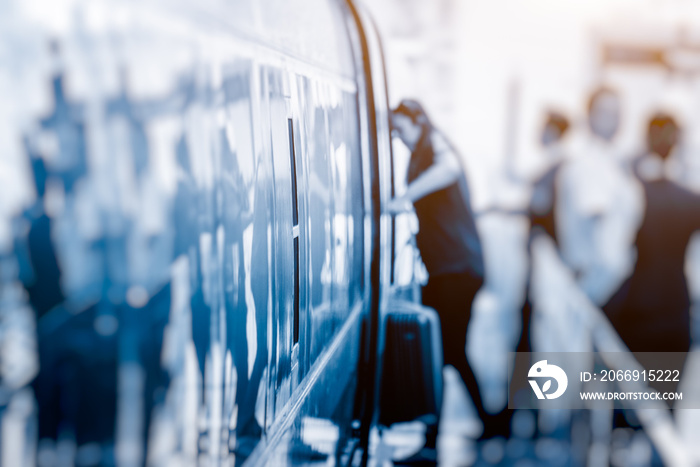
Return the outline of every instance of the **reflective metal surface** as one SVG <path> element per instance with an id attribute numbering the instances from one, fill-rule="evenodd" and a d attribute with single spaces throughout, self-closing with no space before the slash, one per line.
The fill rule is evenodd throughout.
<path id="1" fill-rule="evenodd" d="M 348 29 L 353 27 L 342 4 L 320 1 L 306 2 L 161 3 L 136 4 L 105 1 L 40 8 L 15 2 L 0 6 L 3 71 L 0 75 L 0 132 L 0 300 L 3 337 L 0 394 L 2 465 L 176 465 L 257 462 L 300 456 L 340 456 L 352 413 L 361 319 L 368 307 L 368 155 L 363 152 L 367 118 L 359 114 L 363 97 Z M 285 448 L 284 440 L 318 432 L 328 433 L 322 445 L 308 444 L 308 451 Z"/>

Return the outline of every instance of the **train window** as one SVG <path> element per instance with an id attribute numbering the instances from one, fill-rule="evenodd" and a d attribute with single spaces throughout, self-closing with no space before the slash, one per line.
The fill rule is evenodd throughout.
<path id="1" fill-rule="evenodd" d="M 292 229 L 294 245 L 294 299 L 293 308 L 294 312 L 293 323 L 293 344 L 299 343 L 299 317 L 300 299 L 299 294 L 300 290 L 299 255 L 299 227 L 297 181 L 297 166 L 294 139 L 294 126 L 293 121 L 290 117 L 288 120 L 288 130 L 289 134 L 291 179 L 292 189 L 293 229 Z"/>

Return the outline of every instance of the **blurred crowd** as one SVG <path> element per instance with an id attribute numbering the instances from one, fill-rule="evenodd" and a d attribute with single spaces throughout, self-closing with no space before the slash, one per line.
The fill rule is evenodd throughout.
<path id="1" fill-rule="evenodd" d="M 486 244 L 491 233 L 501 239 L 523 238 L 494 230 L 491 218 L 511 219 L 500 223 L 500 229 L 516 229 L 527 219 L 526 239 L 502 248 L 523 253 L 511 257 L 507 267 L 524 270 L 519 291 L 501 286 L 508 279 L 488 274 L 489 266 L 498 271 L 504 266 L 486 261 L 487 281 L 475 303 L 467 348 L 487 403 L 495 413 L 506 404 L 504 370 L 510 352 L 691 352 L 697 344 L 697 319 L 693 319 L 693 280 L 698 270 L 694 246 L 700 226 L 700 192 L 692 184 L 687 161 L 693 159 L 683 144 L 687 131 L 678 115 L 662 104 L 644 118 L 644 140 L 639 142 L 640 152 L 626 153 L 616 139 L 624 109 L 622 93 L 612 86 L 599 86 L 588 95 L 585 120 L 555 109 L 544 109 L 538 140 L 545 163 L 532 178 L 515 178 L 514 183 L 524 185 L 527 209 L 493 207 L 477 212 Z M 679 402 L 671 409 L 629 411 L 624 404 L 610 402 L 609 408 L 586 411 L 515 411 L 509 437 L 548 442 L 557 439 L 568 447 L 549 460 L 554 464 L 623 465 L 689 465 L 698 453 L 692 441 L 697 431 L 697 418 L 686 402 Z M 699 376 L 692 352 L 686 360 L 681 385 L 691 397 Z M 610 362 L 591 362 L 604 366 Z"/>

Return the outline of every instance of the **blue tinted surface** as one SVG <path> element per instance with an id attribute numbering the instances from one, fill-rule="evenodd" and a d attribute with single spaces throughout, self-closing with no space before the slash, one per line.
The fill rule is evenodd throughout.
<path id="1" fill-rule="evenodd" d="M 250 456 L 265 432 L 272 434 L 304 384 L 315 384 L 298 416 L 321 420 L 335 413 L 348 421 L 357 357 L 359 311 L 363 311 L 365 266 L 363 185 L 354 81 L 302 61 L 286 67 L 274 66 L 284 54 L 270 50 L 260 62 L 249 44 L 205 30 L 189 31 L 175 18 L 120 6 L 108 11 L 89 6 L 87 24 L 72 23 L 69 32 L 50 40 L 47 25 L 26 20 L 25 31 L 8 30 L 15 46 L 33 53 L 0 60 L 16 65 L 0 84 L 2 102 L 12 102 L 0 112 L 10 138 L 0 143 L 4 185 L 0 189 L 0 289 L 2 358 L 14 363 L 0 367 L 0 421 L 10 424 L 14 438 L 0 435 L 2 458 L 23 466 L 36 457 L 40 465 L 121 465 L 238 462 Z M 336 61 L 351 57 L 345 39 L 340 39 Z M 328 347 L 335 340 L 343 339 L 330 356 Z M 296 229 L 292 213 L 295 203 L 299 211 Z M 295 201 L 291 184 L 295 176 L 298 186 Z M 335 411 L 342 396 L 346 402 L 341 412 Z M 341 372 L 342 380 L 327 372 Z"/>

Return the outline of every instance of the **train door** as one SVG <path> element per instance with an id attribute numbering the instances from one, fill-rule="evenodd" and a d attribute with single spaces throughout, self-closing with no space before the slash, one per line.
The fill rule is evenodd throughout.
<path id="1" fill-rule="evenodd" d="M 304 367 L 306 361 L 303 350 L 306 346 L 306 327 L 308 293 L 307 292 L 308 277 L 307 270 L 309 243 L 307 229 L 308 209 L 306 193 L 308 189 L 307 180 L 305 176 L 305 151 L 302 139 L 302 131 L 303 123 L 300 110 L 302 105 L 298 91 L 298 85 L 299 77 L 292 73 L 288 73 L 289 85 L 286 98 L 287 104 L 287 116 L 286 120 L 287 136 L 287 146 L 290 168 L 292 207 L 293 271 L 293 302 L 291 318 L 289 322 L 291 338 L 291 391 L 295 389 L 305 372 Z"/>
<path id="2" fill-rule="evenodd" d="M 302 317 L 303 328 L 304 374 L 316 360 L 331 337 L 328 322 L 332 312 L 333 290 L 332 286 L 333 268 L 332 244 L 333 229 L 331 217 L 333 210 L 333 190 L 329 154 L 331 145 L 329 138 L 328 120 L 324 102 L 323 87 L 317 80 L 305 77 L 298 80 L 299 111 L 302 122 L 300 138 L 304 152 L 306 188 L 304 192 L 306 210 L 304 235 L 308 242 L 308 250 L 304 265 L 306 273 L 305 288 L 308 292 L 305 296 L 305 312 Z"/>
<path id="3" fill-rule="evenodd" d="M 289 74 L 281 69 L 266 68 L 265 78 L 273 169 L 274 226 L 272 231 L 274 258 L 273 305 L 268 326 L 268 343 L 270 352 L 266 422 L 268 428 L 290 397 L 294 386 L 294 375 L 298 370 L 299 351 L 300 279 L 300 259 L 301 249 L 299 217 L 298 156 L 295 138 L 295 121 L 292 111 L 291 83 Z"/>
<path id="4" fill-rule="evenodd" d="M 352 312 L 362 306 L 364 242 L 363 206 L 364 202 L 356 107 L 352 90 L 348 92 L 342 82 L 296 75 L 292 80 L 292 97 L 297 158 L 299 216 L 300 220 L 300 272 L 299 361 L 299 378 L 304 378 L 324 352 L 328 351 L 334 338 L 349 318 Z M 338 387 L 346 387 L 350 373 L 343 373 L 336 382 Z M 324 397 L 324 404 L 333 405 L 335 398 Z"/>

